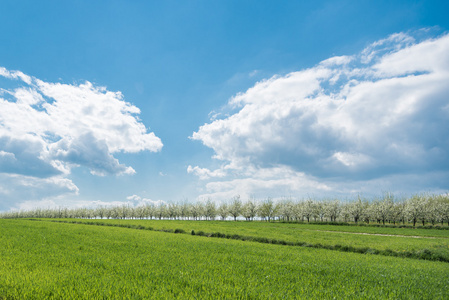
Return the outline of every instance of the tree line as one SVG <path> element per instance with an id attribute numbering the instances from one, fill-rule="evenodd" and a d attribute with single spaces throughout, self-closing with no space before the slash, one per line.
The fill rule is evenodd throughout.
<path id="1" fill-rule="evenodd" d="M 408 198 L 397 199 L 390 193 L 385 193 L 381 198 L 367 199 L 359 196 L 353 201 L 303 199 L 297 200 L 286 198 L 275 201 L 270 198 L 262 200 L 249 199 L 243 202 L 238 195 L 229 201 L 218 204 L 210 199 L 193 203 L 186 201 L 179 203 L 149 203 L 137 206 L 126 205 L 118 206 L 99 206 L 95 208 L 78 208 L 74 209 L 64 208 L 42 209 L 15 211 L 0 213 L 0 218 L 59 218 L 146 219 L 201 220 L 239 220 L 243 219 L 249 221 L 255 220 L 297 222 L 342 222 L 390 224 L 402 224 L 411 223 L 414 227 L 418 223 L 423 225 L 427 223 L 436 224 L 449 224 L 449 195 L 416 194 Z"/>

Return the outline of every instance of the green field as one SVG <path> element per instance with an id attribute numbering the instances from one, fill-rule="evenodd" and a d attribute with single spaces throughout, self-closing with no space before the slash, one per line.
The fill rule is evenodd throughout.
<path id="1" fill-rule="evenodd" d="M 348 246 L 359 249 L 373 249 L 381 251 L 391 250 L 399 254 L 403 253 L 416 254 L 425 250 L 444 260 L 449 262 L 449 230 L 425 229 L 368 227 L 364 226 L 344 226 L 269 222 L 195 221 L 155 220 L 83 220 L 77 219 L 76 222 L 108 224 L 132 225 L 136 226 L 140 225 L 146 228 L 153 228 L 157 230 L 169 230 L 181 229 L 189 233 L 193 230 L 196 232 L 213 233 L 219 232 L 224 234 L 273 239 L 291 242 L 300 242 L 312 245 L 335 246 L 335 245 Z"/>
<path id="2" fill-rule="evenodd" d="M 449 299 L 449 263 L 416 259 L 344 252 L 306 247 L 293 247 L 220 238 L 209 238 L 202 236 L 107 226 L 99 226 L 14 219 L 0 221 L 0 299 L 110 299 L 185 298 L 197 299 L 237 298 L 252 299 L 256 298 L 323 299 Z M 373 247 L 375 243 L 389 243 L 390 247 L 432 248 L 447 245 L 449 231 L 414 230 L 412 235 L 425 238 L 402 237 L 411 229 L 395 229 L 396 237 L 362 235 L 330 231 L 351 229 L 320 225 L 307 225 L 254 222 L 197 222 L 185 221 L 97 220 L 97 222 L 112 222 L 135 225 L 150 226 L 156 229 L 178 229 L 230 233 L 253 236 L 257 234 L 292 240 L 305 239 L 326 241 L 334 234 L 338 234 L 330 243 L 355 243 L 359 239 Z M 375 228 L 355 227 L 358 231 L 379 230 L 384 234 L 387 228 Z M 376 240 L 364 239 L 375 236 Z"/>

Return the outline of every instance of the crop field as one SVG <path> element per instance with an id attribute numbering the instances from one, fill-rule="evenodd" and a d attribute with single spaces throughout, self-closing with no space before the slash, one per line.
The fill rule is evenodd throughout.
<path id="1" fill-rule="evenodd" d="M 158 230 L 172 230 L 181 229 L 189 234 L 193 230 L 197 234 L 202 232 L 206 235 L 218 232 L 223 234 L 272 239 L 294 243 L 301 242 L 310 245 L 335 246 L 350 246 L 357 249 L 367 249 L 385 251 L 393 251 L 399 254 L 404 253 L 417 254 L 425 250 L 444 260 L 449 262 L 449 230 L 401 228 L 394 228 L 359 226 L 345 226 L 289 223 L 275 222 L 251 222 L 201 221 L 151 220 L 93 220 L 77 219 L 76 222 L 107 224 L 114 225 L 119 224 L 124 226 L 128 225 L 141 226 Z"/>
<path id="2" fill-rule="evenodd" d="M 449 262 L 346 252 L 308 247 L 299 247 L 222 238 L 213 238 L 206 235 L 192 235 L 190 231 L 209 233 L 213 232 L 315 243 L 359 244 L 375 249 L 382 247 L 399 251 L 410 249 L 417 251 L 426 249 L 448 251 L 448 230 L 424 230 L 318 225 L 291 224 L 260 222 L 214 222 L 134 220 L 76 220 L 91 223 L 125 225 L 132 228 L 55 222 L 51 220 L 1 219 L 0 227 L 0 299 L 172 299 L 222 299 L 226 298 L 259 299 L 269 298 L 308 299 L 449 299 Z M 385 235 L 370 235 L 357 233 L 381 234 Z M 71 222 L 75 220 L 61 220 Z"/>

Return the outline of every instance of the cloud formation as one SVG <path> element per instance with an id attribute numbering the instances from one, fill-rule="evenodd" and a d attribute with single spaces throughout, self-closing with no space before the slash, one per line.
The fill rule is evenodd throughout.
<path id="1" fill-rule="evenodd" d="M 26 180 L 45 181 L 49 184 L 57 178 L 65 182 L 73 167 L 84 166 L 96 175 L 118 175 L 135 173 L 133 168 L 120 163 L 114 156 L 115 153 L 133 153 L 141 151 L 159 152 L 163 145 L 160 139 L 147 129 L 137 116 L 141 112 L 137 107 L 125 101 L 121 92 L 112 92 L 103 87 L 94 86 L 91 82 L 75 84 L 50 83 L 27 75 L 19 71 L 10 71 L 0 66 L 1 87 L 0 92 L 0 174 L 19 186 Z M 71 181 L 65 190 L 69 192 L 77 191 L 76 187 Z"/>
<path id="2" fill-rule="evenodd" d="M 78 187 L 69 179 L 62 176 L 55 176 L 47 178 L 41 178 L 21 175 L 0 173 L 0 211 L 5 211 L 14 208 L 23 209 L 25 204 L 27 209 L 32 209 L 41 206 L 48 207 L 48 203 L 56 203 L 53 201 L 59 200 L 59 206 L 64 206 L 65 199 L 60 199 L 62 197 L 72 195 L 77 195 L 79 191 Z M 54 207 L 57 205 L 51 205 Z"/>
<path id="3" fill-rule="evenodd" d="M 284 76 L 274 76 L 233 97 L 227 105 L 236 111 L 228 117 L 215 120 L 200 127 L 190 138 L 200 141 L 215 152 L 214 158 L 226 162 L 220 171 L 190 166 L 188 170 L 207 180 L 204 175 L 224 172 L 228 175 L 227 179 L 208 183 L 205 189 L 214 193 L 216 185 L 230 189 L 249 181 L 261 172 L 272 174 L 258 185 L 262 187 L 274 180 L 289 186 L 291 192 L 306 181 L 318 191 L 323 190 L 336 191 L 336 183 L 351 186 L 355 182 L 378 182 L 393 177 L 432 174 L 448 177 L 449 165 L 449 84 L 449 35 L 418 41 L 411 35 L 399 33 L 372 44 L 356 55 L 332 57 L 308 69 L 290 73 Z M 438 188 L 449 188 L 446 184 Z M 250 193 L 256 189 L 248 188 Z"/>

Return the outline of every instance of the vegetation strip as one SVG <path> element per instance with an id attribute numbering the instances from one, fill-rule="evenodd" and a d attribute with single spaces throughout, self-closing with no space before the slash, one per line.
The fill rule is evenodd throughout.
<path id="1" fill-rule="evenodd" d="M 367 247 L 356 247 L 345 245 L 325 245 L 318 243 L 315 244 L 297 241 L 296 242 L 260 237 L 237 235 L 239 234 L 226 234 L 218 232 L 208 233 L 201 231 L 195 231 L 193 230 L 189 233 L 182 229 L 156 229 L 152 227 L 146 227 L 142 225 L 122 224 L 116 224 L 100 222 L 90 222 L 55 220 L 51 220 L 51 222 L 103 226 L 120 227 L 134 229 L 156 231 L 179 234 L 190 234 L 196 236 L 202 236 L 207 237 L 229 239 L 277 245 L 294 246 L 331 250 L 363 254 L 370 254 L 418 259 L 445 262 L 449 262 L 448 258 L 433 252 L 428 249 L 423 249 L 415 252 L 407 251 L 400 252 L 391 250 L 390 249 L 380 250 Z M 32 220 L 43 221 L 39 219 L 29 219 Z"/>

